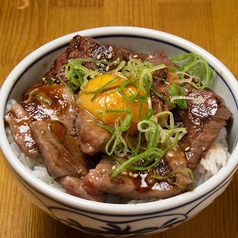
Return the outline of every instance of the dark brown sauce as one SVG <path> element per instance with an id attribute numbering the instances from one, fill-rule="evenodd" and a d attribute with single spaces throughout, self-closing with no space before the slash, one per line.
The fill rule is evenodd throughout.
<path id="1" fill-rule="evenodd" d="M 59 142 L 63 142 L 65 136 L 66 130 L 65 126 L 60 122 L 58 121 L 55 121 L 51 122 L 50 126 L 51 132 L 55 135 Z"/>
<path id="2" fill-rule="evenodd" d="M 148 174 L 138 174 L 140 175 L 136 178 L 132 178 L 132 180 L 135 186 L 135 190 L 141 193 L 149 191 L 152 188 L 147 184 L 146 180 L 146 176 L 147 178 Z"/>
<path id="3" fill-rule="evenodd" d="M 166 173 L 170 171 L 170 169 L 168 166 L 168 165 L 164 159 L 161 159 L 159 163 L 152 169 L 149 170 L 144 173 L 139 173 L 137 178 L 131 177 L 131 178 L 135 186 L 135 190 L 141 193 L 142 193 L 154 190 L 163 190 L 167 188 L 165 187 L 171 186 L 166 179 L 160 179 L 160 180 L 153 178 L 149 177 L 151 176 L 149 175 L 156 174 L 160 176 L 165 176 Z"/>
<path id="4" fill-rule="evenodd" d="M 63 92 L 63 85 L 53 84 L 55 85 L 47 85 L 39 88 L 34 91 L 31 96 L 28 102 L 22 104 L 24 108 L 29 115 L 33 120 L 44 120 L 49 118 L 49 114 L 53 116 L 56 112 L 59 113 L 63 113 L 65 109 L 68 105 L 65 99 L 64 98 L 65 96 Z"/>
<path id="5" fill-rule="evenodd" d="M 173 185 L 172 185 L 165 179 L 157 180 L 159 179 L 150 178 L 150 176 L 147 172 L 147 174 L 141 174 L 136 178 L 132 178 L 133 181 L 135 186 L 135 190 L 140 193 L 145 193 L 150 191 L 159 190 L 163 191 L 166 190 L 170 190 Z"/>

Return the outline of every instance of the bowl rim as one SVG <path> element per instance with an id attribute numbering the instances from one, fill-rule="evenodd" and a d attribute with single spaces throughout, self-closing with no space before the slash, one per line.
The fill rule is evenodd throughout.
<path id="1" fill-rule="evenodd" d="M 184 206 L 200 198 L 217 187 L 237 169 L 238 157 L 234 155 L 238 153 L 237 141 L 233 152 L 226 166 L 221 169 L 216 175 L 201 185 L 197 187 L 192 191 L 184 193 L 168 199 L 140 204 L 117 204 L 101 203 L 87 200 L 75 197 L 51 188 L 51 187 L 32 175 L 23 165 L 14 154 L 14 153 L 11 149 L 6 136 L 4 123 L 1 119 L 0 126 L 1 137 L 0 144 L 2 151 L 5 156 L 7 161 L 5 161 L 14 171 L 14 172 L 21 181 L 50 199 L 60 204 L 65 205 L 74 209 L 81 209 L 85 211 L 90 211 L 96 213 L 119 215 L 140 214 L 146 214 L 157 211 L 164 211 Z M 65 35 L 47 43 L 34 51 L 22 60 L 11 72 L 1 87 L 0 96 L 0 115 L 3 119 L 5 110 L 5 104 L 12 87 L 14 84 L 14 79 L 18 78 L 23 70 L 38 58 L 53 49 L 69 43 L 72 37 L 78 34 L 83 36 L 100 37 L 104 35 L 116 35 L 143 36 L 149 38 L 159 39 L 182 47 L 187 50 L 203 56 L 205 60 L 215 68 L 219 69 L 222 73 L 222 77 L 225 78 L 231 89 L 238 88 L 238 82 L 229 70 L 215 57 L 197 45 L 177 36 L 160 31 L 141 27 L 117 26 L 113 26 L 109 27 L 101 27 L 84 30 Z M 233 95 L 236 100 L 238 100 L 238 90 L 232 91 Z"/>

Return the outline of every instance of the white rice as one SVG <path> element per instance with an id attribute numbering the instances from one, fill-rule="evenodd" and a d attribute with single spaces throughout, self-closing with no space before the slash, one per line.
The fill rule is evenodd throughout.
<path id="1" fill-rule="evenodd" d="M 221 129 L 219 134 L 214 144 L 210 146 L 210 147 L 204 158 L 203 157 L 195 170 L 194 169 L 195 185 L 198 186 L 201 184 L 206 181 L 214 175 L 217 174 L 220 169 L 226 165 L 227 161 L 230 157 L 231 156 L 229 152 L 228 151 L 227 136 L 227 132 L 225 127 Z"/>
<path id="2" fill-rule="evenodd" d="M 218 137 L 213 145 L 209 149 L 204 158 L 202 158 L 200 163 L 197 167 L 194 172 L 195 182 L 195 186 L 199 186 L 210 178 L 218 172 L 222 167 L 226 166 L 227 161 L 230 157 L 230 153 L 228 151 L 227 137 L 227 133 L 226 128 L 222 128 Z M 44 182 L 53 188 L 63 192 L 65 191 L 58 182 L 54 180 L 54 178 L 49 175 L 45 165 L 38 162 L 22 153 L 19 148 L 17 144 L 13 140 L 12 135 L 9 127 L 6 127 L 6 131 L 9 142 L 11 148 L 15 154 L 26 168 L 29 171 L 36 177 Z M 111 195 L 107 198 L 106 202 L 111 203 L 134 203 L 136 200 L 129 201 L 118 196 Z M 12 105 L 17 102 L 14 100 L 10 100 L 7 106 L 7 111 L 9 111 Z"/>

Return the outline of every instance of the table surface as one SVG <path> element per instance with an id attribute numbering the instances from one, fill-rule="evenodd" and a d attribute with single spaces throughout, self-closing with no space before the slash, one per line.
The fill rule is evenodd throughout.
<path id="1" fill-rule="evenodd" d="M 102 0 L 1 0 L 0 9 L 0 27 L 1 31 L 0 42 L 0 85 L 2 85 L 6 77 L 17 64 L 27 55 L 42 45 L 63 35 L 85 29 L 106 26 L 134 26 L 150 28 L 174 34 L 193 42 L 207 50 L 225 64 L 237 79 L 238 77 L 238 13 L 238 0 L 232 0 Z M 4 163 L 0 154 L 0 224 L 1 229 L 0 237 L 28 237 L 41 238 L 68 237 L 72 238 L 76 237 L 89 238 L 93 236 L 82 233 L 58 222 L 45 213 L 32 203 L 20 189 Z M 196 238 L 200 237 L 207 238 L 238 238 L 238 174 L 237 172 L 227 190 L 210 205 L 191 220 L 166 232 L 151 236 L 147 238 L 172 238 L 189 237 Z"/>

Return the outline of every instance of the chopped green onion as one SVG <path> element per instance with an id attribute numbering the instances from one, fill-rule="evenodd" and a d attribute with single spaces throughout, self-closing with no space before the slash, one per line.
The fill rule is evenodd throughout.
<path id="1" fill-rule="evenodd" d="M 175 96 L 184 96 L 185 94 L 185 90 L 184 88 L 177 85 L 173 83 L 170 85 L 170 89 L 168 90 L 170 94 L 172 97 Z M 186 99 L 176 99 L 175 101 L 178 106 L 182 109 L 187 109 L 187 104 Z"/>
<path id="2" fill-rule="evenodd" d="M 195 103 L 203 103 L 205 102 L 205 98 L 199 97 L 198 98 L 189 96 L 174 96 L 169 99 L 173 102 L 177 100 L 181 100 L 185 99 L 187 100 L 191 100 Z M 184 109 L 186 109 L 185 107 Z"/>
<path id="3" fill-rule="evenodd" d="M 138 170 L 143 170 L 147 169 L 152 166 L 148 166 L 148 168 L 138 167 L 135 168 L 131 167 L 131 165 L 142 159 L 151 158 L 149 157 L 154 156 L 156 155 L 158 159 L 156 160 L 156 164 L 157 162 L 158 164 L 160 157 L 161 159 L 164 154 L 161 149 L 155 148 L 156 149 L 152 148 L 150 149 L 145 151 L 127 160 L 123 163 L 120 165 L 113 171 L 112 176 L 115 176 L 124 170 L 128 168 Z"/>
<path id="4" fill-rule="evenodd" d="M 93 98 L 92 97 L 91 101 L 94 101 L 97 96 L 103 91 L 114 84 L 115 83 L 119 81 L 120 80 L 122 79 L 120 77 L 116 77 L 114 78 L 101 87 L 95 94 Z"/>
<path id="5" fill-rule="evenodd" d="M 171 178 L 177 177 L 176 176 L 176 174 L 184 172 L 188 172 L 190 174 L 192 181 L 192 185 L 190 189 L 193 189 L 194 187 L 194 183 L 195 181 L 193 171 L 192 173 L 191 169 L 187 168 L 182 168 L 184 169 L 179 169 L 168 172 L 165 176 L 156 175 L 154 174 L 150 175 L 150 178 L 153 178 L 159 180 L 166 180 L 171 184 L 175 185 L 181 189 L 187 188 L 185 187 L 187 186 L 183 186 L 177 183 L 172 181 Z"/>
<path id="6" fill-rule="evenodd" d="M 156 89 L 153 87 L 152 86 L 151 90 L 154 94 L 155 92 L 155 95 L 159 97 L 163 100 L 169 104 L 174 108 L 175 106 L 176 105 L 172 102 L 166 97 L 158 93 Z"/>
<path id="7" fill-rule="evenodd" d="M 134 101 L 135 97 L 136 99 L 139 93 L 139 89 L 138 85 L 134 82 L 130 80 L 126 80 L 128 81 L 124 81 L 122 82 L 118 91 L 123 97 L 125 100 L 130 101 Z M 136 87 L 137 90 L 135 94 L 134 94 L 126 88 L 128 85 L 132 85 Z M 124 93 L 124 90 L 128 91 L 128 92 L 132 95 L 128 96 Z"/>
<path id="8" fill-rule="evenodd" d="M 174 72 L 178 71 L 178 74 L 181 79 L 184 79 L 184 76 L 188 73 L 194 77 L 193 79 L 197 81 L 195 84 L 192 80 L 192 79 L 188 82 L 196 88 L 199 89 L 203 89 L 208 86 L 208 85 L 211 80 L 212 79 L 214 70 L 212 70 L 208 64 L 203 58 L 203 57 L 194 53 L 187 53 L 189 54 L 181 55 L 170 60 L 175 63 L 182 61 L 187 61 L 178 69 L 172 69 L 170 70 Z M 203 85 L 202 82 L 205 81 Z"/>
<path id="9" fill-rule="evenodd" d="M 132 112 L 128 113 L 124 119 L 125 120 L 115 120 L 114 130 L 110 129 L 111 134 L 112 132 L 112 136 L 111 138 L 106 145 L 105 148 L 106 153 L 110 156 L 111 155 L 114 153 L 118 156 L 121 157 L 125 156 L 127 154 L 128 148 L 127 144 L 125 139 L 123 138 L 122 133 L 128 130 L 131 124 L 133 117 L 133 113 Z M 106 128 L 105 125 L 99 124 L 101 127 Z M 109 152 L 109 149 L 111 145 L 112 142 L 113 144 L 111 149 Z"/>
<path id="10" fill-rule="evenodd" d="M 52 101 L 49 99 L 39 94 L 33 94 L 37 99 L 45 101 L 48 105 L 51 105 L 49 106 L 53 105 Z"/>
<path id="11" fill-rule="evenodd" d="M 53 106 L 53 102 L 49 99 L 37 93 L 36 94 L 37 89 L 32 90 L 29 94 L 29 97 L 34 96 L 36 99 L 44 101 L 45 103 L 51 106 L 52 104 Z"/>
<path id="12" fill-rule="evenodd" d="M 53 79 L 49 78 L 43 78 L 43 81 L 48 81 L 52 86 L 54 83 Z"/>

